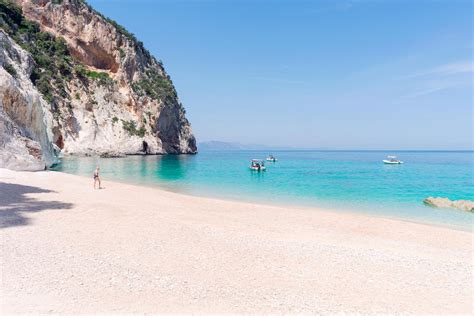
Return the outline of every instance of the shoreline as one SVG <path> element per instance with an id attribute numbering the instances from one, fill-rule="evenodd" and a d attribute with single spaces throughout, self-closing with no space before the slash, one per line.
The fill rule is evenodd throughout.
<path id="1" fill-rule="evenodd" d="M 104 190 L 93 190 L 92 179 L 56 171 L 36 172 L 18 172 L 0 169 L 0 204 L 3 263 L 2 310 L 6 313 L 56 312 L 61 313 L 92 312 L 280 312 L 367 312 L 471 313 L 472 286 L 470 271 L 473 233 L 434 225 L 322 209 L 279 206 L 226 200 L 175 193 L 159 188 L 106 181 Z"/>
<path id="2" fill-rule="evenodd" d="M 235 197 L 216 194 L 210 190 L 199 192 L 194 192 L 168 187 L 159 183 L 146 183 L 115 179 L 111 180 L 106 180 L 106 182 L 122 184 L 154 189 L 176 194 L 199 198 L 239 203 L 259 205 L 263 207 L 267 206 L 297 209 L 312 210 L 318 212 L 323 212 L 345 214 L 352 214 L 393 220 L 397 221 L 437 227 L 450 229 L 467 232 L 473 232 L 472 227 L 467 225 L 465 226 L 459 224 L 447 223 L 441 223 L 425 220 L 419 220 L 400 215 L 396 215 L 382 214 L 378 212 L 370 211 L 368 205 L 362 208 L 336 205 L 332 206 L 328 205 L 311 205 L 311 203 L 303 204 L 295 204 L 290 201 L 270 201 L 264 198 L 260 199 L 254 198 L 239 199 Z M 57 172 L 88 179 L 90 179 L 85 176 L 58 170 L 49 170 L 45 171 L 34 171 L 37 172 Z M 467 212 L 455 209 L 445 209 L 442 211 L 465 213 Z M 430 208 L 423 205 L 429 213 Z M 419 207 L 422 207 L 421 201 Z"/>
<path id="3" fill-rule="evenodd" d="M 134 183 L 123 181 L 113 180 L 112 182 L 121 183 L 135 186 L 144 187 L 160 190 L 171 193 L 198 198 L 238 203 L 258 205 L 262 207 L 291 208 L 289 209 L 312 211 L 318 212 L 354 215 L 359 215 L 365 217 L 372 217 L 391 220 L 404 223 L 409 223 L 433 227 L 451 229 L 456 231 L 469 232 L 473 232 L 472 227 L 470 228 L 454 224 L 444 224 L 420 220 L 410 219 L 405 217 L 393 215 L 383 214 L 368 211 L 367 208 L 329 206 L 325 205 L 293 204 L 290 202 L 277 201 L 279 202 L 272 202 L 262 199 L 244 199 L 240 200 L 229 196 L 224 196 L 214 195 L 209 192 L 203 193 L 206 195 L 200 195 L 200 192 L 193 193 L 182 190 L 169 188 L 159 185 Z M 447 208 L 449 209 L 442 209 L 448 212 L 453 212 L 467 213 L 465 211 Z M 428 212 L 430 208 L 426 206 Z"/>

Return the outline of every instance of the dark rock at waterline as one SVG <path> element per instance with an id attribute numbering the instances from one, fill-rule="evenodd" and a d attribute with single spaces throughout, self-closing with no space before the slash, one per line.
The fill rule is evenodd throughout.
<path id="1" fill-rule="evenodd" d="M 100 154 L 100 158 L 122 158 L 126 157 L 126 155 L 122 153 L 116 152 L 107 152 Z"/>

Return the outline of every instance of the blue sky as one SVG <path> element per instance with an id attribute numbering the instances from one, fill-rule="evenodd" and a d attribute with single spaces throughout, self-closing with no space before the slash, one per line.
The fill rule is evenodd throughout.
<path id="1" fill-rule="evenodd" d="M 369 1 L 187 0 L 88 0 L 96 9 L 123 25 L 138 37 L 157 58 L 161 59 L 176 86 L 198 141 L 217 140 L 283 146 L 341 149 L 473 149 L 473 59 L 472 2 L 456 0 L 420 1 Z"/>

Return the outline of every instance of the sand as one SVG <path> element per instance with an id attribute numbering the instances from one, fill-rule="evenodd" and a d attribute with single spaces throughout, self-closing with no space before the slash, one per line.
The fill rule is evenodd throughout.
<path id="1" fill-rule="evenodd" d="M 316 209 L 304 209 L 260 205 L 189 196 L 157 189 L 104 181 L 105 190 L 93 190 L 92 179 L 55 172 L 16 172 L 0 169 L 1 304 L 2 314 L 23 313 L 130 313 L 174 312 L 295 313 L 311 312 L 316 313 L 458 313 L 469 314 L 473 312 L 473 233 L 426 225 L 362 215 Z"/>

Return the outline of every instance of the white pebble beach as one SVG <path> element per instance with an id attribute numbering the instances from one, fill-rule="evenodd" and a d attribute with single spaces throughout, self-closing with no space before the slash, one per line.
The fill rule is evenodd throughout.
<path id="1" fill-rule="evenodd" d="M 105 190 L 93 190 L 92 179 L 56 172 L 18 172 L 0 169 L 1 301 L 2 314 L 29 313 L 224 313 L 360 313 L 473 314 L 473 233 L 469 232 L 366 215 L 317 209 L 263 205 L 190 196 L 154 188 L 104 181 Z"/>

